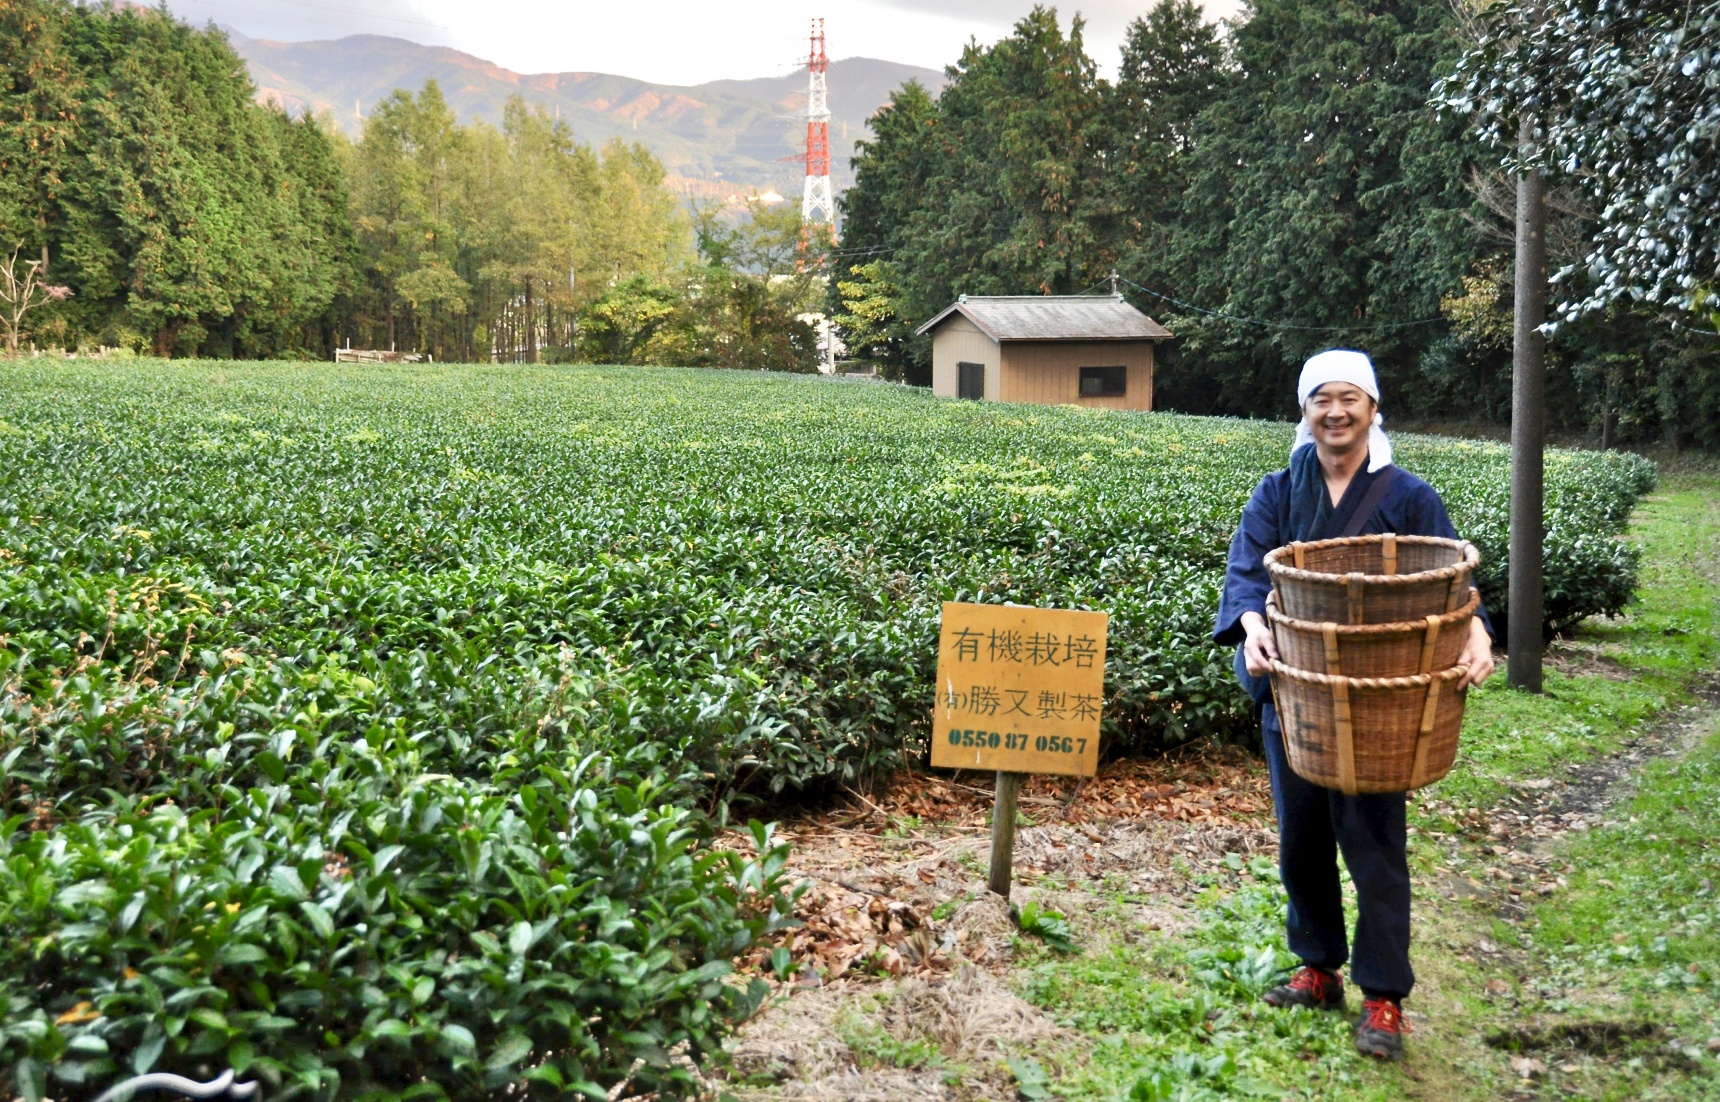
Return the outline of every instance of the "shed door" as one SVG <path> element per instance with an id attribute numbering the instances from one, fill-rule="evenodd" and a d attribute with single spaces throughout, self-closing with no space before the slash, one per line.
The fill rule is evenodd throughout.
<path id="1" fill-rule="evenodd" d="M 958 362 L 958 399 L 984 400 L 985 393 L 985 365 L 978 363 Z"/>

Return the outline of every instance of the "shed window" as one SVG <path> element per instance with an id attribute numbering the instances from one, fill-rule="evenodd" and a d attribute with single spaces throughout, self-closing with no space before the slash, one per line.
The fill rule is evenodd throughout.
<path id="1" fill-rule="evenodd" d="M 983 400 L 985 389 L 985 366 L 979 363 L 958 362 L 958 399 Z"/>
<path id="2" fill-rule="evenodd" d="M 1124 396 L 1126 391 L 1127 370 L 1125 366 L 1080 367 L 1079 392 L 1080 397 L 1101 397 Z"/>

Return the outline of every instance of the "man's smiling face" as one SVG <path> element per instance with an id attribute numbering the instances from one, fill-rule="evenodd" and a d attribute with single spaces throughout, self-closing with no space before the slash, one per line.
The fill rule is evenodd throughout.
<path id="1" fill-rule="evenodd" d="M 1360 388 L 1348 383 L 1332 382 L 1319 387 L 1308 399 L 1303 412 L 1316 443 L 1326 450 L 1343 453 L 1364 445 L 1377 407 L 1372 398 Z"/>

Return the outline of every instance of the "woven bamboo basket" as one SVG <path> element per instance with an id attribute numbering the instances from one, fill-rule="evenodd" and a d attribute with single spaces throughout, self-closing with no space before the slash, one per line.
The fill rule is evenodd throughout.
<path id="1" fill-rule="evenodd" d="M 1467 541 L 1431 537 L 1384 534 L 1289 544 L 1264 556 L 1281 612 L 1290 618 L 1318 623 L 1381 624 L 1420 620 L 1458 610 L 1468 600 L 1472 576 L 1480 555 Z"/>
<path id="2" fill-rule="evenodd" d="M 1296 669 L 1274 661 L 1272 687 L 1289 763 L 1296 773 L 1315 784 L 1352 794 L 1402 792 L 1430 785 L 1447 775 L 1455 759 L 1467 692 L 1455 687 L 1467 668 L 1459 666 L 1432 673 L 1396 678 L 1338 677 Z"/>
<path id="3" fill-rule="evenodd" d="M 1480 602 L 1479 594 L 1471 588 L 1468 601 L 1459 609 L 1419 620 L 1384 624 L 1358 624 L 1318 623 L 1286 617 L 1277 607 L 1277 593 L 1267 596 L 1267 617 L 1280 658 L 1288 666 L 1298 670 L 1322 672 L 1334 676 L 1390 678 L 1442 671 L 1455 665 Z"/>

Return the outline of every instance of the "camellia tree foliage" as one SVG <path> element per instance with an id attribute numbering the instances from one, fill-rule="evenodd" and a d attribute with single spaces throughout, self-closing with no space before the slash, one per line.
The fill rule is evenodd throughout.
<path id="1" fill-rule="evenodd" d="M 1489 7 L 1479 14 L 1482 38 L 1435 93 L 1438 103 L 1474 116 L 1481 138 L 1508 150 L 1508 161 L 1572 179 L 1586 189 L 1600 209 L 1598 230 L 1585 264 L 1587 279 L 1575 264 L 1559 274 L 1576 289 L 1560 307 L 1567 320 L 1625 297 L 1685 310 L 1714 312 L 1710 299 L 1720 272 L 1720 231 L 1713 218 L 1720 177 L 1720 0 L 1535 0 Z M 1528 147 L 1518 149 L 1519 119 L 1533 119 L 1537 129 Z"/>

